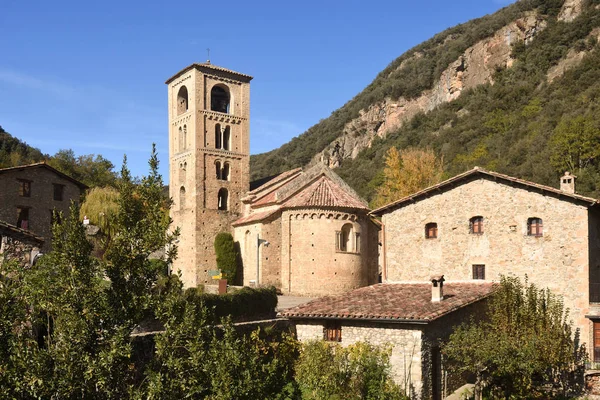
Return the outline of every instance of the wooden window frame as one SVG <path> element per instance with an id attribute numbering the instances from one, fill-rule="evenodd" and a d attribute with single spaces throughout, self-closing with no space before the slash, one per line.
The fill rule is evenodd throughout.
<path id="1" fill-rule="evenodd" d="M 592 358 L 594 363 L 600 363 L 600 320 L 592 320 L 593 324 L 593 330 L 592 347 L 593 351 Z"/>
<path id="2" fill-rule="evenodd" d="M 425 224 L 425 238 L 428 239 L 436 239 L 438 236 L 438 228 L 437 223 L 433 222 Z"/>
<path id="3" fill-rule="evenodd" d="M 485 264 L 473 264 L 472 267 L 472 278 L 475 280 L 485 280 Z"/>
<path id="4" fill-rule="evenodd" d="M 20 197 L 31 197 L 31 185 L 32 181 L 31 180 L 21 179 L 16 179 L 19 183 L 19 193 Z"/>
<path id="5" fill-rule="evenodd" d="M 484 232 L 484 218 L 481 216 L 475 216 L 470 219 L 470 233 L 476 235 L 482 235 Z"/>
<path id="6" fill-rule="evenodd" d="M 30 213 L 31 207 L 23 206 L 17 206 L 17 221 L 16 226 L 21 229 L 28 230 L 32 229 L 31 228 L 30 223 L 31 217 Z M 27 217 L 26 219 L 22 219 L 20 218 L 22 214 L 23 211 L 26 211 Z M 23 222 L 25 222 L 25 227 L 23 227 Z"/>
<path id="7" fill-rule="evenodd" d="M 532 217 L 527 219 L 527 234 L 528 236 L 539 237 L 543 237 L 543 221 L 541 218 L 537 217 Z"/>
<path id="8" fill-rule="evenodd" d="M 326 321 L 323 327 L 323 340 L 333 342 L 342 342 L 342 326 L 340 321 Z"/>
<path id="9" fill-rule="evenodd" d="M 63 201 L 64 199 L 64 195 L 65 185 L 61 184 L 53 183 L 53 197 L 54 201 Z M 57 191 L 58 188 L 58 193 Z"/>

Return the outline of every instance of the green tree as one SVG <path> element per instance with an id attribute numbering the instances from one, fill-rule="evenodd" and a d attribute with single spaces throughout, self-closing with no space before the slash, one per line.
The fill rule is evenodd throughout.
<path id="1" fill-rule="evenodd" d="M 222 272 L 224 278 L 231 282 L 235 279 L 239 254 L 232 236 L 230 233 L 222 232 L 215 237 L 214 246 L 216 257 L 217 266 Z"/>
<path id="2" fill-rule="evenodd" d="M 393 383 L 391 376 L 391 366 L 389 360 L 391 349 L 382 348 L 361 342 L 345 347 L 336 344 L 323 341 L 310 341 L 302 345 L 301 353 L 296 365 L 296 381 L 301 391 L 303 400 L 338 399 L 357 400 L 361 399 L 380 400 L 406 399 L 400 387 Z"/>
<path id="3" fill-rule="evenodd" d="M 116 175 L 113 170 L 114 166 L 111 162 L 100 155 L 91 154 L 87 155 L 76 156 L 73 150 L 69 149 L 62 149 L 48 160 L 48 164 L 60 171 L 81 182 L 91 187 L 97 187 L 114 186 L 116 183 Z"/>
<path id="4" fill-rule="evenodd" d="M 469 373 L 476 376 L 476 391 L 479 395 L 483 389 L 492 396 L 508 398 L 546 398 L 557 390 L 563 395 L 578 389 L 577 380 L 572 378 L 582 377 L 586 353 L 584 348 L 579 345 L 579 332 L 573 333 L 569 319 L 568 310 L 564 310 L 562 298 L 553 294 L 547 289 L 539 289 L 533 284 L 523 283 L 516 277 L 503 277 L 497 291 L 488 302 L 489 308 L 485 319 L 464 324 L 455 331 L 442 349 L 448 360 L 448 368 L 453 374 Z"/>
<path id="5" fill-rule="evenodd" d="M 579 115 L 573 118 L 563 118 L 554 131 L 550 140 L 550 144 L 552 151 L 551 162 L 558 172 L 570 171 L 577 173 L 586 168 L 597 161 L 600 156 L 600 128 L 590 116 Z"/>
<path id="6" fill-rule="evenodd" d="M 105 235 L 112 237 L 115 233 L 116 216 L 118 212 L 118 206 L 119 193 L 114 187 L 94 187 L 86 193 L 85 199 L 81 205 L 80 214 L 81 219 L 87 217 L 91 224 L 98 226 Z"/>

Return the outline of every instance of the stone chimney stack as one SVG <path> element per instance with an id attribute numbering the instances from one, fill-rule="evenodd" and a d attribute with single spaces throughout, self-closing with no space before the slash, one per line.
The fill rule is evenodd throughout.
<path id="1" fill-rule="evenodd" d="M 561 178 L 560 183 L 560 190 L 565 192 L 568 193 L 575 194 L 575 180 L 577 177 L 573 175 L 571 175 L 571 173 L 567 171 Z"/>
<path id="2" fill-rule="evenodd" d="M 438 275 L 440 276 L 435 276 L 431 277 L 432 287 L 432 302 L 439 302 L 443 300 L 443 288 L 444 276 L 442 275 Z"/>

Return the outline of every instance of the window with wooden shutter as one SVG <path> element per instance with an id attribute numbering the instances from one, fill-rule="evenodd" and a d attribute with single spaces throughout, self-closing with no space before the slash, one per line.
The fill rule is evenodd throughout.
<path id="1" fill-rule="evenodd" d="M 427 223 L 425 227 L 425 238 L 430 239 L 438 238 L 437 237 L 438 229 L 437 227 L 437 223 Z"/>
<path id="2" fill-rule="evenodd" d="M 529 218 L 528 220 L 527 227 L 528 235 L 531 236 L 539 237 L 543 236 L 543 222 L 541 218 Z"/>
<path id="3" fill-rule="evenodd" d="M 28 180 L 20 179 L 18 180 L 19 184 L 19 196 L 24 197 L 30 197 L 31 195 L 31 182 L 33 181 Z"/>
<path id="4" fill-rule="evenodd" d="M 340 321 L 327 321 L 324 326 L 324 340 L 326 341 L 341 342 L 342 338 L 342 329 Z"/>
<path id="5" fill-rule="evenodd" d="M 483 234 L 484 230 L 483 225 L 483 217 L 481 216 L 477 216 L 470 219 L 470 233 L 478 235 Z"/>
<path id="6" fill-rule="evenodd" d="M 473 279 L 484 280 L 485 280 L 485 265 L 481 264 L 474 264 L 472 267 L 472 273 Z"/>

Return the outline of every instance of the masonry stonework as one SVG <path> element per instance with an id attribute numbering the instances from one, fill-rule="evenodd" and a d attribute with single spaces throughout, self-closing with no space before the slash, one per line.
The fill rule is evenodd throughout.
<path id="1" fill-rule="evenodd" d="M 571 200 L 497 182 L 490 179 L 476 179 L 403 206 L 383 214 L 386 254 L 385 258 L 387 282 L 426 281 L 430 276 L 443 274 L 448 281 L 473 280 L 473 265 L 485 265 L 485 280 L 497 280 L 503 275 L 527 276 L 529 281 L 563 296 L 576 326 L 583 333 L 588 332 L 590 322 L 585 317 L 589 310 L 589 282 L 599 282 L 598 263 L 598 220 L 595 209 Z M 528 218 L 541 218 L 543 222 L 543 236 L 528 236 Z M 476 216 L 483 216 L 483 234 L 470 234 L 469 220 Z M 437 238 L 429 239 L 425 238 L 425 225 L 429 223 L 437 223 Z M 589 336 L 583 335 L 584 342 L 588 342 Z"/>

